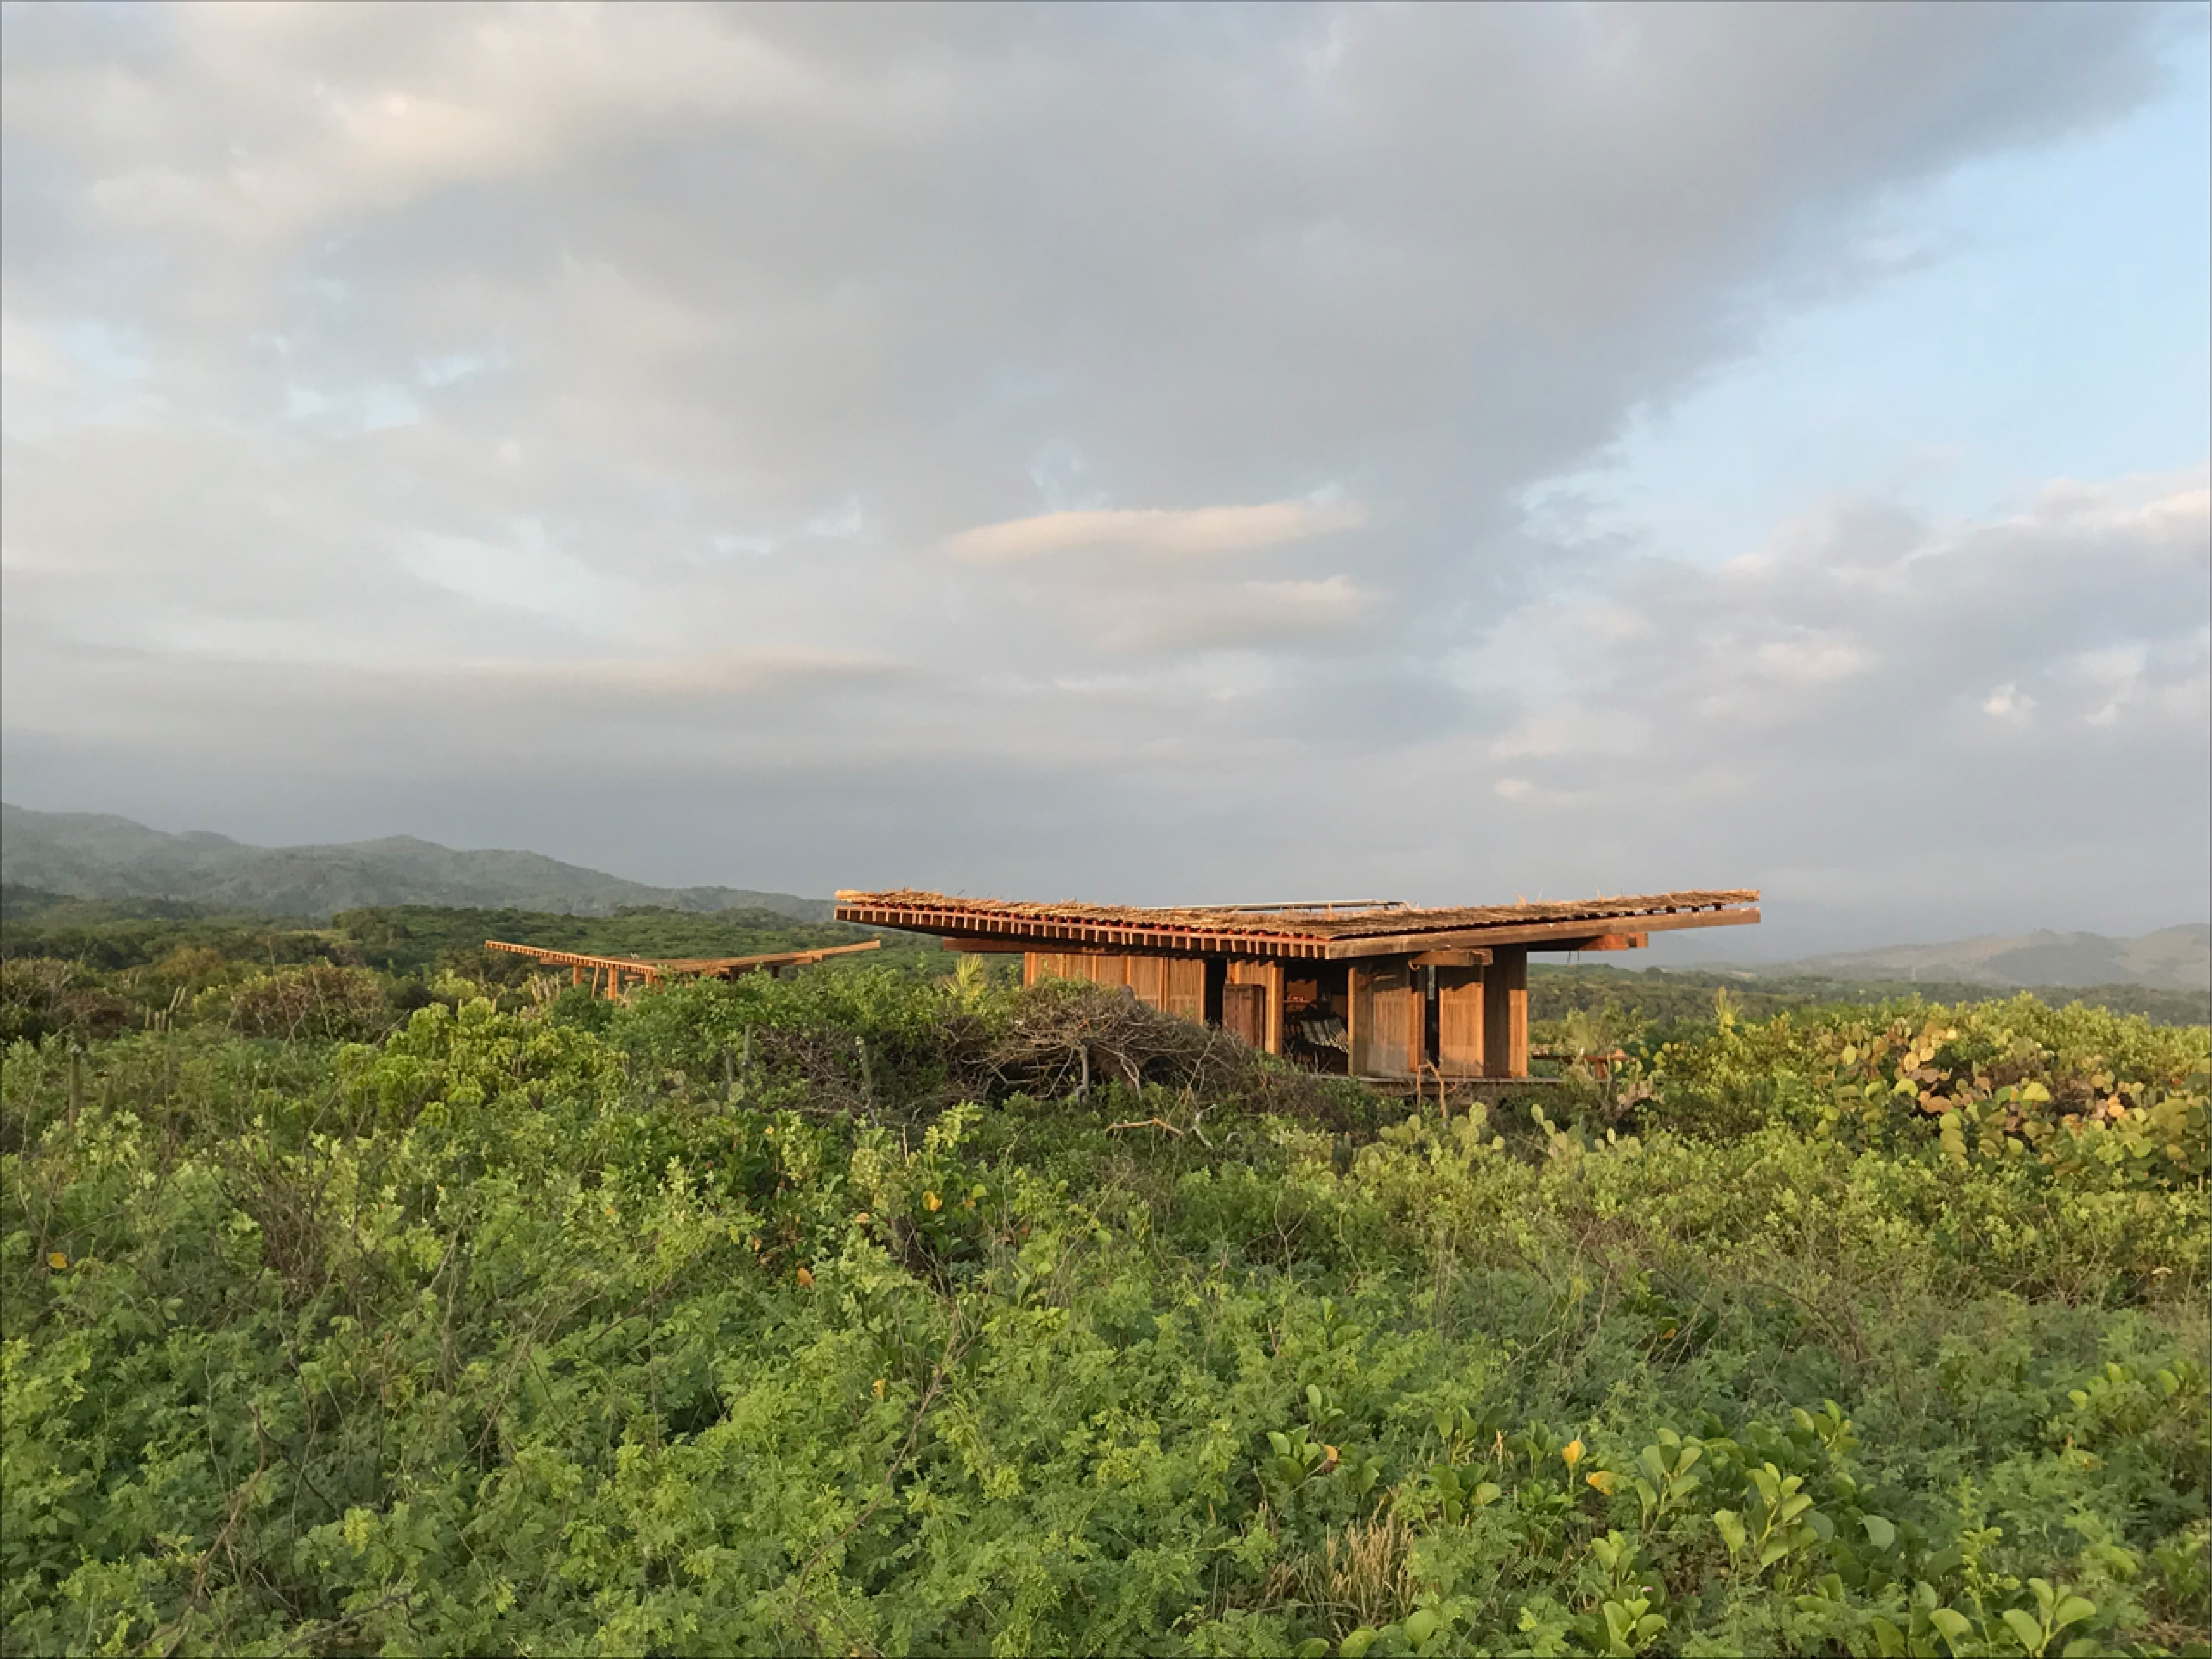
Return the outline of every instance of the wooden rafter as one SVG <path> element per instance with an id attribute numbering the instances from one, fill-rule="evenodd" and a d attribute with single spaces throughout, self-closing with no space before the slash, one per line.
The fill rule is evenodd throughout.
<path id="1" fill-rule="evenodd" d="M 485 949 L 533 957 L 543 966 L 556 966 L 638 977 L 652 982 L 664 977 L 710 976 L 730 977 L 747 972 L 809 966 L 830 957 L 876 951 L 882 941 L 872 939 L 860 943 L 742 957 L 646 959 L 594 955 L 498 940 L 485 940 Z"/>

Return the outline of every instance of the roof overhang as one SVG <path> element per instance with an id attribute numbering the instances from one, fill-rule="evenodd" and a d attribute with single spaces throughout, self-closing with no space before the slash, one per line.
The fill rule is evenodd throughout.
<path id="1" fill-rule="evenodd" d="M 1012 902 L 902 890 L 884 892 L 840 891 L 834 915 L 840 921 L 939 935 L 969 949 L 1216 955 L 1334 961 L 1510 946 L 1551 951 L 1634 949 L 1652 932 L 1754 924 L 1760 921 L 1755 890 L 1698 891 L 1505 906 L 1420 908 L 1400 905 L 1363 906 L 1352 910 L 1255 911 L 1240 907 L 1158 908 Z"/>

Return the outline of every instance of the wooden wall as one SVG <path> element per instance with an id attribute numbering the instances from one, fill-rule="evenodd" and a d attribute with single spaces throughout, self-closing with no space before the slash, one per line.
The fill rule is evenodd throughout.
<path id="1" fill-rule="evenodd" d="M 1349 977 L 1349 1012 L 1350 1071 L 1353 1076 L 1407 1078 L 1415 1076 L 1425 1050 L 1426 989 L 1403 960 L 1352 964 Z"/>
<path id="2" fill-rule="evenodd" d="M 1528 1075 L 1528 1032 L 1527 979 L 1528 951 L 1525 947 L 1498 947 L 1485 975 L 1484 1040 L 1488 1076 L 1516 1078 Z"/>
<path id="3" fill-rule="evenodd" d="M 1437 1010 L 1437 1050 L 1435 1063 L 1438 1071 L 1447 1078 L 1475 1078 L 1486 1075 L 1485 970 L 1480 967 L 1446 967 L 1435 969 Z"/>
<path id="4" fill-rule="evenodd" d="M 1285 968 L 1280 960 L 1231 958 L 1227 963 L 1226 981 L 1229 986 L 1261 986 L 1266 992 L 1262 1048 L 1266 1053 L 1279 1054 L 1284 1052 L 1285 1036 Z"/>
<path id="5" fill-rule="evenodd" d="M 1057 977 L 1129 988 L 1140 1002 L 1200 1024 L 1206 1019 L 1205 959 L 1190 957 L 1030 952 L 1024 957 L 1024 984 L 1033 984 L 1041 978 Z"/>
<path id="6" fill-rule="evenodd" d="M 1419 1076 L 1431 1065 L 1447 1078 L 1525 1078 L 1528 1069 L 1527 951 L 1501 946 L 1489 968 L 1436 968 L 1435 1054 L 1430 1055 L 1429 969 L 1413 969 L 1405 958 L 1350 963 L 1346 1015 L 1350 1070 L 1354 1076 L 1400 1079 Z M 1212 1018 L 1272 1054 L 1285 1052 L 1286 971 L 1280 960 L 1125 954 L 1030 952 L 1024 957 L 1024 984 L 1054 976 L 1126 988 L 1151 1006 L 1201 1024 Z M 1209 959 L 1221 977 L 1208 1007 Z"/>

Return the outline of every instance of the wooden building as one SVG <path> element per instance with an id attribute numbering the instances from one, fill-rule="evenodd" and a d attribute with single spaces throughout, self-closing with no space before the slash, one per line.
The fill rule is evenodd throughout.
<path id="1" fill-rule="evenodd" d="M 1005 902 L 903 890 L 838 893 L 837 920 L 941 935 L 948 951 L 1022 953 L 1026 984 L 1050 975 L 1121 986 L 1152 1006 L 1228 1030 L 1254 1045 L 1317 1069 L 1376 1079 L 1516 1078 L 1528 1076 L 1527 964 L 1530 952 L 1612 951 L 1642 947 L 1652 932 L 1757 923 L 1756 890 L 1693 891 L 1561 902 L 1423 908 L 1383 901 L 1153 908 Z"/>

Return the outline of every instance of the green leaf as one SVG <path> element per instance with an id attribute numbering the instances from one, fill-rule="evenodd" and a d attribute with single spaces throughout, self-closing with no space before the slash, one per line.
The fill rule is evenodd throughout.
<path id="1" fill-rule="evenodd" d="M 1329 1644 L 1326 1639 L 1315 1638 L 1302 1643 L 1295 1650 L 1297 1659 L 1324 1659 L 1329 1650 Z"/>
<path id="2" fill-rule="evenodd" d="M 1878 1550 L 1887 1551 L 1894 1544 L 1897 1532 L 1893 1522 L 1881 1516 L 1865 1516 L 1861 1518 L 1862 1526 L 1870 1543 Z"/>
<path id="3" fill-rule="evenodd" d="M 1906 1659 L 1908 1649 L 1905 1634 L 1893 1622 L 1876 1615 L 1870 1620 L 1870 1626 L 1874 1634 L 1881 1659 Z"/>
<path id="4" fill-rule="evenodd" d="M 2043 1630 L 2031 1616 L 2019 1609 L 2005 1609 L 2001 1616 L 2028 1655 L 2041 1656 L 2047 1644 L 2047 1638 Z"/>
<path id="5" fill-rule="evenodd" d="M 1970 1620 L 1955 1610 L 1947 1607 L 1937 1607 L 1929 1613 L 1929 1623 L 1953 1644 L 1972 1631 Z"/>
<path id="6" fill-rule="evenodd" d="M 2087 1598 L 2075 1594 L 2069 1594 L 2059 1601 L 2051 1620 L 2054 1632 L 2072 1624 L 2094 1617 L 2097 1610 L 2095 1604 Z"/>
<path id="7" fill-rule="evenodd" d="M 1747 1541 L 1747 1534 L 1740 1518 L 1735 1512 L 1724 1510 L 1714 1512 L 1713 1521 L 1721 1536 L 1731 1553 L 1738 1553 L 1744 1549 Z"/>
<path id="8" fill-rule="evenodd" d="M 1344 1637 L 1337 1650 L 1342 1659 L 1362 1659 L 1381 1632 L 1372 1627 L 1362 1626 L 1355 1629 Z"/>
<path id="9" fill-rule="evenodd" d="M 1417 1649 L 1425 1645 L 1440 1622 L 1437 1614 L 1430 1608 L 1419 1608 L 1403 1621 L 1403 1630 L 1408 1639 Z"/>

